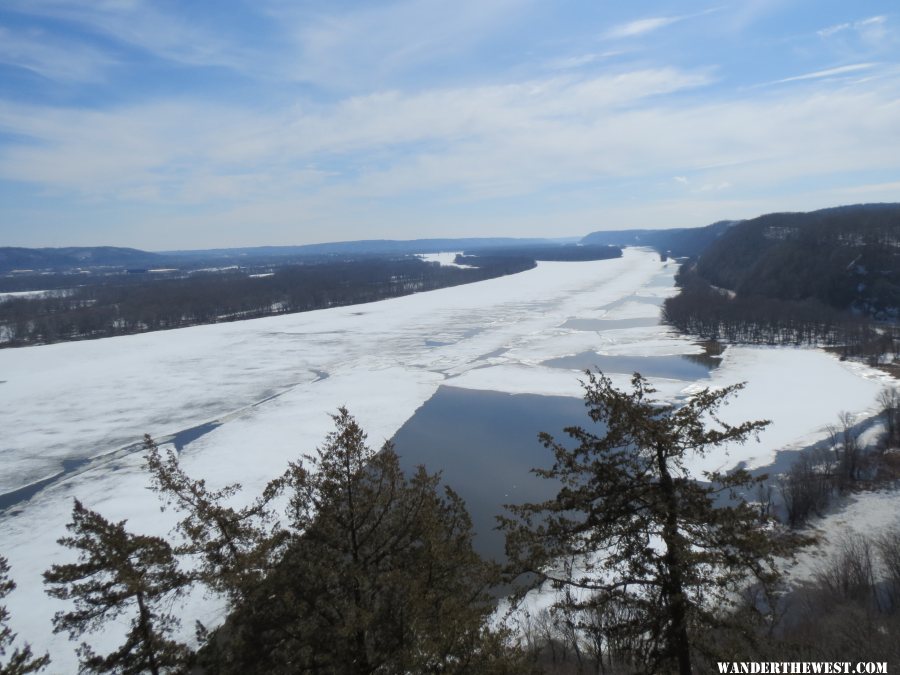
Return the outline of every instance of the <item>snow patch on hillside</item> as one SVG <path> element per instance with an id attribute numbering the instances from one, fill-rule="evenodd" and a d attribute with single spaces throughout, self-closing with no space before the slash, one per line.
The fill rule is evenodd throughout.
<path id="1" fill-rule="evenodd" d="M 459 264 L 455 262 L 456 256 L 464 254 L 461 250 L 456 252 L 443 252 L 423 254 L 416 254 L 419 258 L 426 262 L 436 262 L 442 266 L 465 268 L 473 268 L 469 265 Z"/>

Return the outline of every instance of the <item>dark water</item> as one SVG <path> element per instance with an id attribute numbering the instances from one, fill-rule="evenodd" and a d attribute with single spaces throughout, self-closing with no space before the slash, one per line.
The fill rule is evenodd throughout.
<path id="1" fill-rule="evenodd" d="M 137 452 L 143 452 L 144 448 L 143 442 L 137 442 L 98 457 L 69 458 L 61 461 L 62 470 L 56 474 L 49 477 L 14 490 L 0 494 L 0 512 L 26 501 L 46 488 L 59 482 L 91 465 L 96 467 L 121 457 Z M 179 453 L 189 444 L 207 434 L 220 426 L 222 422 L 208 422 L 176 433 L 169 437 L 159 439 L 162 443 L 171 442 Z M 106 471 L 112 470 L 116 468 L 107 466 Z"/>
<path id="2" fill-rule="evenodd" d="M 465 500 L 476 531 L 475 546 L 483 554 L 499 559 L 503 557 L 503 535 L 495 530 L 495 516 L 503 512 L 503 504 L 542 501 L 555 497 L 558 485 L 529 473 L 532 467 L 550 468 L 553 454 L 538 441 L 538 432 L 547 431 L 561 441 L 571 442 L 562 430 L 567 426 L 592 424 L 587 416 L 583 401 L 579 398 L 479 391 L 443 386 L 437 391 L 396 434 L 393 440 L 405 471 L 423 463 L 429 472 L 442 471 L 444 481 Z"/>
<path id="3" fill-rule="evenodd" d="M 221 422 L 214 421 L 206 423 L 184 430 L 177 432 L 171 436 L 170 441 L 174 446 L 179 455 L 187 445 L 216 429 L 221 426 Z"/>
<path id="4" fill-rule="evenodd" d="M 582 319 L 575 318 L 567 320 L 561 327 L 584 331 L 598 331 L 658 326 L 659 322 L 658 318 L 609 319 Z"/>
<path id="5" fill-rule="evenodd" d="M 56 482 L 68 474 L 80 469 L 91 461 L 88 457 L 80 459 L 65 459 L 61 462 L 63 470 L 57 474 L 36 482 L 2 494 L 0 494 L 0 511 L 4 510 L 19 503 L 27 500 L 48 486 Z"/>
<path id="6" fill-rule="evenodd" d="M 646 377 L 656 377 L 691 381 L 710 377 L 711 370 L 718 362 L 702 354 L 700 359 L 694 355 L 642 356 L 617 356 L 601 355 L 591 351 L 545 361 L 541 365 L 565 369 L 594 370 L 598 369 L 605 373 L 618 373 L 631 374 L 637 372 Z"/>

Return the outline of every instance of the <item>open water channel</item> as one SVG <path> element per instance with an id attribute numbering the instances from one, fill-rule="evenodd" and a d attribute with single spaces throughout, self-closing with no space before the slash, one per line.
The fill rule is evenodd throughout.
<path id="1" fill-rule="evenodd" d="M 550 468 L 553 460 L 552 452 L 539 441 L 539 434 L 545 431 L 564 444 L 574 443 L 563 430 L 568 426 L 581 426 L 601 436 L 603 428 L 589 420 L 582 398 L 509 393 L 442 386 L 395 434 L 393 440 L 406 472 L 423 463 L 430 472 L 440 471 L 444 481 L 464 499 L 476 530 L 475 547 L 484 555 L 501 560 L 504 552 L 504 536 L 497 529 L 496 516 L 506 512 L 504 505 L 543 501 L 554 497 L 559 486 L 554 482 L 534 475 L 532 468 Z M 640 373 L 646 376 L 688 381 L 702 381 L 718 363 L 718 359 L 702 356 L 615 356 L 585 353 L 544 361 L 542 365 L 567 370 L 601 370 L 607 373 Z M 658 324 L 655 319 L 589 320 L 571 319 L 564 327 L 593 331 L 612 330 Z"/>

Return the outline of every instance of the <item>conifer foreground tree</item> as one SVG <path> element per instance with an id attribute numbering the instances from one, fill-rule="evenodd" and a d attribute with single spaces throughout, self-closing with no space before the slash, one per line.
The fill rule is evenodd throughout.
<path id="1" fill-rule="evenodd" d="M 127 611 L 133 612 L 125 642 L 108 655 L 98 655 L 84 642 L 79 649 L 82 672 L 112 672 L 126 674 L 179 672 L 187 663 L 190 653 L 187 647 L 172 640 L 171 636 L 178 625 L 178 619 L 163 611 L 164 603 L 184 589 L 187 580 L 179 571 L 171 547 L 161 538 L 128 533 L 124 521 L 113 524 L 75 499 L 72 522 L 66 526 L 72 535 L 59 539 L 60 544 L 79 552 L 78 563 L 53 565 L 44 575 L 48 596 L 74 601 L 74 610 L 55 614 L 54 632 L 67 631 L 73 640 L 88 632 L 95 632 Z"/>
<path id="2" fill-rule="evenodd" d="M 183 539 L 175 553 L 196 556 L 199 564 L 192 570 L 192 576 L 214 591 L 225 594 L 232 606 L 241 598 L 248 588 L 259 582 L 270 566 L 273 554 L 282 538 L 275 530 L 274 519 L 268 505 L 281 489 L 282 480 L 274 480 L 266 488 L 261 496 L 248 506 L 237 509 L 227 504 L 241 489 L 241 484 L 235 483 L 218 490 L 209 490 L 204 479 L 192 480 L 180 466 L 177 455 L 171 448 L 163 453 L 149 435 L 145 435 L 145 464 L 151 475 L 151 486 L 167 505 L 172 505 L 184 516 L 175 528 Z"/>
<path id="3" fill-rule="evenodd" d="M 23 675 L 41 670 L 49 663 L 49 655 L 34 657 L 29 644 L 15 648 L 9 656 L 9 661 L 5 660 L 7 649 L 11 648 L 16 636 L 7 625 L 10 615 L 5 606 L 0 605 L 0 675 Z M 9 577 L 10 568 L 7 559 L 0 555 L 0 601 L 16 588 L 16 584 Z"/>
<path id="4" fill-rule="evenodd" d="M 589 373 L 584 398 L 591 420 L 601 426 L 596 434 L 579 426 L 564 430 L 578 445 L 559 443 L 546 433 L 541 439 L 554 455 L 552 468 L 534 472 L 562 484 L 555 500 L 509 507 L 513 516 L 500 519 L 507 534 L 507 552 L 514 570 L 533 573 L 538 581 L 549 581 L 561 591 L 557 605 L 585 629 L 599 629 L 609 648 L 642 672 L 677 672 L 689 675 L 698 657 L 715 658 L 714 636 L 722 636 L 747 584 L 770 590 L 778 577 L 774 557 L 791 549 L 792 541 L 776 535 L 772 525 L 736 493 L 762 480 L 742 471 L 706 474 L 703 483 L 690 474 L 689 460 L 721 449 L 724 444 L 743 443 L 768 424 L 764 421 L 748 421 L 734 427 L 716 418 L 717 411 L 742 385 L 701 391 L 682 404 L 663 404 L 651 396 L 655 391 L 644 377 L 634 374 L 631 392 L 618 391 L 606 375 Z M 752 632 L 743 613 L 737 630 L 745 634 Z"/>
<path id="5" fill-rule="evenodd" d="M 524 672 L 508 665 L 500 637 L 485 626 L 493 605 L 486 591 L 494 578 L 493 567 L 482 561 L 472 547 L 472 524 L 459 497 L 448 489 L 441 496 L 438 475 L 428 475 L 422 466 L 408 479 L 401 470 L 398 457 L 389 442 L 377 453 L 365 444 L 365 435 L 346 408 L 334 416 L 336 426 L 315 456 L 305 456 L 305 465 L 292 464 L 285 479 L 291 496 L 289 511 L 292 532 L 283 559 L 239 606 L 201 655 L 201 663 L 212 673 L 314 672 L 327 673 L 487 673 Z"/>

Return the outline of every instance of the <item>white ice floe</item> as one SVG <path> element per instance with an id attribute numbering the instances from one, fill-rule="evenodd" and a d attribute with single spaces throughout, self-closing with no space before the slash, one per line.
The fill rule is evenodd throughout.
<path id="1" fill-rule="evenodd" d="M 730 347 L 726 352 L 721 366 L 713 372 L 710 384 L 717 387 L 746 381 L 746 386 L 719 415 L 724 421 L 735 424 L 748 420 L 771 420 L 771 424 L 761 433 L 759 442 L 750 442 L 744 446 L 729 448 L 726 453 L 713 454 L 692 464 L 695 470 L 727 469 L 742 461 L 751 469 L 771 464 L 779 450 L 801 448 L 827 437 L 828 426 L 837 424 L 839 414 L 844 411 L 871 416 L 880 410 L 876 398 L 890 378 L 885 374 L 857 363 L 843 362 L 822 350 L 806 349 L 751 347 Z M 700 382 L 686 391 L 701 387 Z"/>

